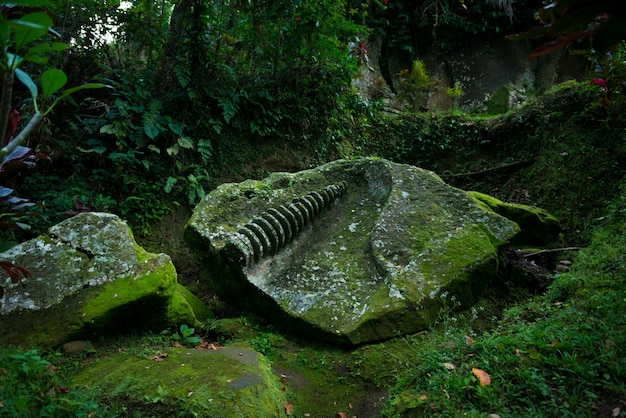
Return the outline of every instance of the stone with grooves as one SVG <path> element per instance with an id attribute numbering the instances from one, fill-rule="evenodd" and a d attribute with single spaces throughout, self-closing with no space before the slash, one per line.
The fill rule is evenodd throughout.
<path id="1" fill-rule="evenodd" d="M 246 417 L 276 417 L 285 416 L 284 409 L 287 402 L 285 391 L 286 387 L 281 384 L 279 377 L 273 374 L 269 363 L 265 357 L 249 349 L 237 347 L 227 347 L 217 350 L 172 348 L 159 355 L 142 359 L 131 353 L 117 353 L 109 357 L 98 359 L 79 373 L 74 380 L 78 387 L 86 386 L 90 391 L 100 392 L 113 403 L 134 405 L 134 416 L 154 416 L 155 404 L 158 404 L 158 416 L 186 416 L 235 418 Z"/>
<path id="2" fill-rule="evenodd" d="M 317 168 L 296 173 L 274 173 L 261 181 L 248 180 L 237 184 L 223 184 L 209 194 L 196 208 L 186 228 L 186 239 L 205 266 L 211 283 L 217 291 L 240 303 L 254 305 L 267 316 L 277 316 L 280 321 L 312 336 L 336 342 L 355 344 L 384 339 L 425 329 L 436 321 L 441 310 L 457 304 L 465 308 L 474 303 L 497 273 L 500 247 L 513 239 L 521 231 L 516 223 L 498 214 L 463 191 L 447 185 L 434 173 L 419 168 L 378 159 L 361 159 L 349 161 L 340 160 Z M 281 213 L 270 226 L 255 220 Z"/>
<path id="3" fill-rule="evenodd" d="M 16 246 L 0 255 L 0 259 L 11 261 L 28 269 L 33 276 L 13 285 L 8 278 L 3 279 L 5 292 L 0 301 L 0 340 L 10 344 L 55 347 L 73 339 L 88 337 L 105 330 L 121 330 L 133 327 L 162 329 L 174 324 L 195 324 L 196 317 L 190 305 L 199 306 L 193 296 L 178 284 L 176 272 L 168 255 L 148 253 L 137 245 L 128 226 L 115 215 L 103 213 L 82 213 L 50 228 L 48 236 L 41 236 Z"/>

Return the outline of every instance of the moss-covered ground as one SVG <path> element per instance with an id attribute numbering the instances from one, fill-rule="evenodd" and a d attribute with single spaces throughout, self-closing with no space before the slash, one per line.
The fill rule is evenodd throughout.
<path id="1" fill-rule="evenodd" d="M 360 347 L 339 347 L 305 340 L 257 315 L 235 310 L 206 291 L 201 297 L 213 310 L 215 317 L 206 321 L 206 329 L 196 331 L 199 337 L 225 345 L 246 344 L 265 355 L 288 388 L 292 417 L 334 417 L 340 412 L 360 417 L 450 416 L 486 417 L 493 413 L 503 417 L 577 417 L 626 416 L 626 261 L 626 207 L 624 126 L 613 110 L 601 107 L 601 91 L 571 85 L 504 115 L 480 120 L 457 114 L 423 118 L 415 117 L 375 120 L 359 143 L 363 152 L 414 164 L 437 171 L 447 181 L 464 189 L 481 191 L 506 201 L 540 206 L 556 216 L 564 228 L 563 247 L 585 247 L 582 251 L 554 249 L 545 255 L 556 260 L 572 262 L 570 270 L 547 273 L 548 287 L 540 292 L 521 276 L 491 282 L 480 302 L 470 310 L 457 312 L 453 302 L 443 306 L 436 325 L 424 332 Z M 174 344 L 173 329 L 163 333 L 115 336 L 93 342 L 95 349 L 73 357 L 53 352 L 42 358 L 35 353 L 16 352 L 7 348 L 0 352 L 0 404 L 36 412 L 12 416 L 38 416 L 43 407 L 58 413 L 54 416 L 88 415 L 101 416 L 125 415 L 123 397 L 115 401 L 94 397 L 92 393 L 69 390 L 73 374 L 89 365 L 94 357 L 101 358 L 123 349 L 146 357 Z M 173 260 L 186 260 L 182 247 L 167 243 L 177 237 L 174 233 L 160 236 L 157 243 L 140 243 L 152 252 L 162 246 L 179 249 Z M 185 263 L 182 282 L 198 289 L 199 272 Z M 156 405 L 145 400 L 146 412 L 145 416 L 160 416 Z"/>

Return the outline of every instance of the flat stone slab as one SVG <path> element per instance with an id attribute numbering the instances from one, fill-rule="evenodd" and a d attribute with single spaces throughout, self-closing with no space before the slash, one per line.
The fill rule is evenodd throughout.
<path id="1" fill-rule="evenodd" d="M 213 191 L 197 206 L 185 232 L 187 241 L 203 262 L 211 282 L 219 292 L 241 303 L 256 306 L 264 315 L 276 317 L 308 335 L 336 342 L 355 344 L 384 339 L 425 329 L 435 321 L 443 306 L 469 307 L 480 297 L 488 282 L 496 276 L 499 259 L 499 248 L 521 232 L 516 223 L 494 212 L 463 191 L 447 185 L 431 171 L 378 159 L 340 160 L 317 168 L 296 173 L 275 173 L 263 180 L 222 185 Z"/>

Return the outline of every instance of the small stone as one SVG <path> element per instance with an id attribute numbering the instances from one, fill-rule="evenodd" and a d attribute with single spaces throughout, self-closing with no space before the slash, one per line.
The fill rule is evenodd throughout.
<path id="1" fill-rule="evenodd" d="M 86 352 L 93 349 L 93 345 L 89 341 L 81 340 L 75 340 L 77 341 L 66 342 L 62 347 L 62 351 L 67 355 L 78 355 Z"/>

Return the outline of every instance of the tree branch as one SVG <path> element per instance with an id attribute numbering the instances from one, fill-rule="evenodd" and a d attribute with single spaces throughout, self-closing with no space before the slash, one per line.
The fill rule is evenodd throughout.
<path id="1" fill-rule="evenodd" d="M 15 148 L 23 144 L 28 136 L 32 131 L 37 124 L 41 121 L 42 117 L 42 113 L 38 111 L 32 117 L 29 121 L 25 128 L 8 144 L 0 150 L 0 160 L 6 155 L 10 154 Z"/>

